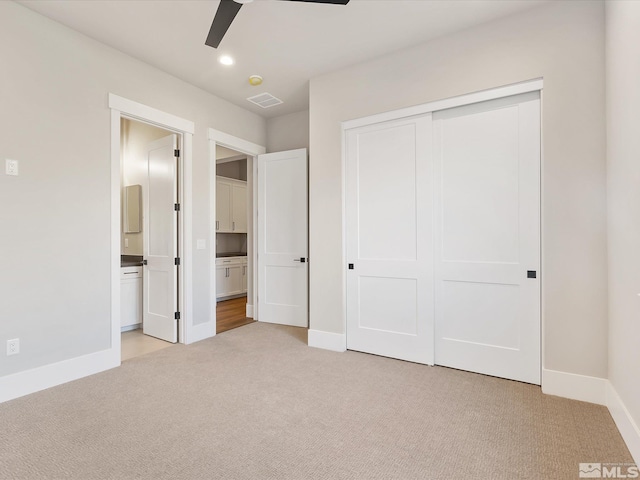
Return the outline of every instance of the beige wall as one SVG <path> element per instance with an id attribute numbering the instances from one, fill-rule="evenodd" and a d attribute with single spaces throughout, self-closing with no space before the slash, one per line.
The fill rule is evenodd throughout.
<path id="1" fill-rule="evenodd" d="M 607 164 L 608 186 L 609 334 L 609 379 L 626 406 L 636 425 L 640 425 L 640 350 L 638 342 L 640 336 L 640 243 L 640 88 L 640 1 L 607 1 L 606 7 L 607 99 Z"/>
<path id="2" fill-rule="evenodd" d="M 493 22 L 311 80 L 310 91 L 310 202 L 310 328 L 323 331 L 343 334 L 345 325 L 343 283 L 345 268 L 342 257 L 342 179 L 340 122 L 382 112 L 544 76 L 543 113 L 543 261 L 544 367 L 550 369 L 598 377 L 607 376 L 607 288 L 605 198 L 604 9 L 602 2 L 557 1 L 529 11 Z"/>
<path id="3" fill-rule="evenodd" d="M 121 233 L 121 253 L 125 255 L 144 255 L 144 219 L 147 214 L 148 167 L 147 158 L 147 145 L 151 142 L 171 134 L 172 132 L 140 122 L 122 118 L 121 123 L 121 168 L 122 188 L 131 185 L 141 185 L 141 224 L 142 228 L 140 233 Z M 121 215 L 121 229 L 125 226 Z"/>
<path id="4" fill-rule="evenodd" d="M 3 206 L 0 241 L 3 263 L 0 272 L 0 346 L 12 338 L 21 338 L 21 353 L 0 360 L 0 377 L 21 371 L 110 348 L 110 128 L 109 92 L 195 122 L 193 153 L 193 242 L 209 236 L 209 202 L 208 127 L 214 128 L 258 144 L 266 145 L 266 123 L 264 119 L 41 16 L 13 2 L 0 2 L 0 55 L 4 74 L 0 76 L 0 159 L 11 158 L 20 160 L 20 177 L 0 176 L 0 202 Z M 193 244 L 193 268 L 192 272 L 194 325 L 208 320 L 210 312 L 209 250 L 196 250 Z"/>
<path id="5" fill-rule="evenodd" d="M 267 119 L 267 153 L 304 148 L 309 149 L 309 110 L 299 112 Z"/>

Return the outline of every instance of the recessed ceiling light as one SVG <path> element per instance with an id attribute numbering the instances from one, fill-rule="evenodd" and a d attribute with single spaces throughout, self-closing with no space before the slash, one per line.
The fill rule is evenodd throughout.
<path id="1" fill-rule="evenodd" d="M 262 84 L 263 80 L 263 78 L 259 75 L 251 75 L 249 78 L 249 83 L 253 86 L 257 86 Z"/>
<path id="2" fill-rule="evenodd" d="M 219 57 L 219 61 L 221 64 L 229 66 L 234 64 L 234 60 L 231 56 L 227 55 L 222 55 L 224 56 Z"/>

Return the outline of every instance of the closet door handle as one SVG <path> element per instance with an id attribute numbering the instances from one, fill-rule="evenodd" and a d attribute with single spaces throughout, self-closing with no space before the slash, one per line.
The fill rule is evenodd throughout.
<path id="1" fill-rule="evenodd" d="M 219 230 L 219 222 L 220 221 L 216 220 L 216 230 Z"/>
<path id="2" fill-rule="evenodd" d="M 235 231 L 235 222 L 232 222 L 232 230 Z"/>

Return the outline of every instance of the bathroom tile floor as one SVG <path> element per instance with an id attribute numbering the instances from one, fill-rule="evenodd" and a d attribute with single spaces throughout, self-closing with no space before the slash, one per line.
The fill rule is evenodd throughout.
<path id="1" fill-rule="evenodd" d="M 129 331 L 121 334 L 121 360 L 123 361 L 158 350 L 173 346 L 174 344 L 143 334 L 142 329 L 135 330 Z"/>

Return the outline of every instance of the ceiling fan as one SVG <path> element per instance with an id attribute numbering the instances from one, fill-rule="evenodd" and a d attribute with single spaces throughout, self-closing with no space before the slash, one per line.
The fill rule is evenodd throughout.
<path id="1" fill-rule="evenodd" d="M 252 2 L 254 0 L 221 0 L 213 21 L 208 35 L 205 44 L 214 48 L 218 47 L 223 38 L 238 12 L 243 4 Z M 288 0 L 292 1 L 316 3 L 331 4 L 345 5 L 351 0 Z"/>

